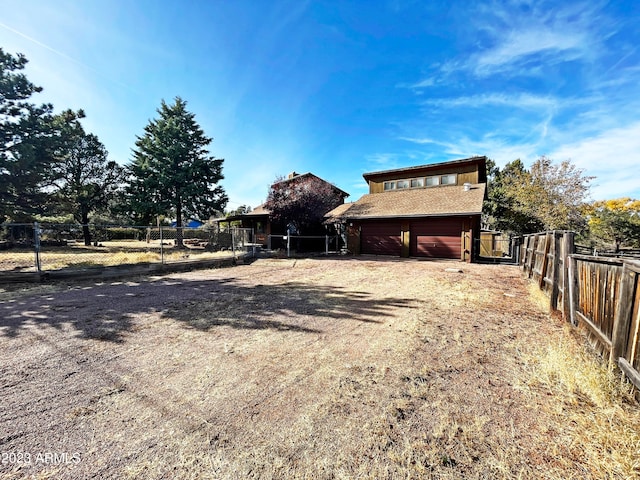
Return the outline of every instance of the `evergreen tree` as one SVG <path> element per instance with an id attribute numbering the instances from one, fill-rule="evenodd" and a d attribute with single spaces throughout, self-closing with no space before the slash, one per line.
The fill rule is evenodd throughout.
<path id="1" fill-rule="evenodd" d="M 39 93 L 43 89 L 31 83 L 21 71 L 25 66 L 28 60 L 21 54 L 14 56 L 4 52 L 0 47 L 0 222 L 7 220 L 19 221 L 29 219 L 30 215 L 37 212 L 37 206 L 43 202 L 43 196 L 40 188 L 45 181 L 48 165 L 53 158 L 48 140 L 55 136 L 53 125 L 52 105 L 48 104 L 37 106 L 27 101 L 34 93 Z"/>
<path id="2" fill-rule="evenodd" d="M 57 172 L 54 191 L 52 195 L 54 210 L 60 213 L 72 213 L 74 220 L 83 225 L 83 234 L 85 246 L 91 244 L 91 235 L 88 225 L 90 214 L 99 211 L 106 210 L 110 202 L 124 179 L 123 170 L 115 161 L 109 161 L 107 151 L 104 146 L 94 134 L 86 134 L 80 125 L 76 122 L 72 132 L 68 132 L 68 143 L 60 163 L 56 166 Z"/>
<path id="3" fill-rule="evenodd" d="M 130 178 L 126 191 L 129 208 L 139 223 L 151 224 L 157 215 L 175 215 L 178 231 L 177 246 L 182 247 L 181 229 L 184 220 L 190 218 L 205 221 L 216 211 L 223 211 L 227 201 L 227 197 L 222 186 L 217 184 L 223 179 L 222 170 L 223 159 L 217 159 L 210 155 L 207 147 L 213 140 L 207 137 L 195 120 L 195 115 L 186 110 L 186 102 L 177 96 L 173 105 L 169 105 L 163 100 L 158 110 L 159 118 L 149 121 L 142 136 L 137 137 L 133 161 L 128 167 Z"/>
<path id="4" fill-rule="evenodd" d="M 82 110 L 75 112 L 69 110 L 54 116 L 52 104 L 36 105 L 28 101 L 33 94 L 41 92 L 42 88 L 31 83 L 22 72 L 28 60 L 21 54 L 13 56 L 0 48 L 0 221 L 31 221 L 35 215 L 45 213 L 47 201 L 58 171 L 55 167 L 64 151 L 66 143 L 65 132 L 84 116 Z"/>

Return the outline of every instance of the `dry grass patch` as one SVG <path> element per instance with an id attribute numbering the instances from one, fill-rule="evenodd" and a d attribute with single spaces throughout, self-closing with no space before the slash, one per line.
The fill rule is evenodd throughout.
<path id="1" fill-rule="evenodd" d="M 81 245 L 70 247 L 44 247 L 41 252 L 41 267 L 45 270 L 53 270 L 65 268 L 80 268 L 96 266 L 113 266 L 117 265 L 145 263 L 171 262 L 187 260 L 207 260 L 229 255 L 229 252 L 211 252 L 198 249 L 192 249 L 176 250 L 170 247 L 165 248 L 164 256 L 162 256 L 158 245 L 144 246 L 147 244 L 136 242 L 104 242 L 104 247 L 89 247 Z M 0 271 L 36 272 L 34 250 L 14 249 L 0 251 Z"/>
<path id="2" fill-rule="evenodd" d="M 531 377 L 527 385 L 535 391 L 543 390 L 555 400 L 549 412 L 558 419 L 558 431 L 567 438 L 566 447 L 568 458 L 576 456 L 583 459 L 584 474 L 592 478 L 640 478 L 640 414 L 631 383 L 623 382 L 619 374 L 607 369 L 603 359 L 589 348 L 585 337 L 566 327 L 559 335 L 545 346 L 539 348 L 531 358 Z"/>

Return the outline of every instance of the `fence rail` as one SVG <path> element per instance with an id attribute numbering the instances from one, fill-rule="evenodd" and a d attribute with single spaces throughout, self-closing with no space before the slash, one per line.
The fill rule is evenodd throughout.
<path id="1" fill-rule="evenodd" d="M 537 282 L 540 287 L 550 298 L 550 305 L 553 310 L 562 310 L 564 318 L 576 326 L 582 326 L 587 330 L 591 339 L 610 366 L 617 366 L 634 385 L 640 391 L 640 261 L 635 260 L 576 254 L 574 249 L 572 232 L 546 232 L 525 236 L 522 252 L 522 267 L 525 275 Z"/>

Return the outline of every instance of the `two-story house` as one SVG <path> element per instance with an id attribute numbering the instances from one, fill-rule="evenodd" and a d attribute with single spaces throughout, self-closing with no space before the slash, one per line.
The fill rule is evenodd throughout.
<path id="1" fill-rule="evenodd" d="M 402 257 L 420 257 L 447 258 L 470 261 L 475 257 L 474 242 L 480 235 L 481 213 L 486 190 L 486 157 L 481 156 L 434 164 L 368 173 L 362 175 L 369 185 L 369 193 L 355 202 L 341 205 L 327 214 L 327 223 L 340 224 L 344 226 L 347 236 L 347 248 L 354 254 L 392 255 Z"/>

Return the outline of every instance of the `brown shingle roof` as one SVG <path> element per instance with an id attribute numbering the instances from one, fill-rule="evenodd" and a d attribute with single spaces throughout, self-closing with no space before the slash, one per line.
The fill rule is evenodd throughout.
<path id="1" fill-rule="evenodd" d="M 469 191 L 465 191 L 463 186 L 445 186 L 417 189 L 398 190 L 365 195 L 355 202 L 342 205 L 326 214 L 327 223 L 331 223 L 355 219 L 415 217 L 460 215 L 476 215 L 481 213 L 485 192 L 486 184 L 472 184 Z"/>

